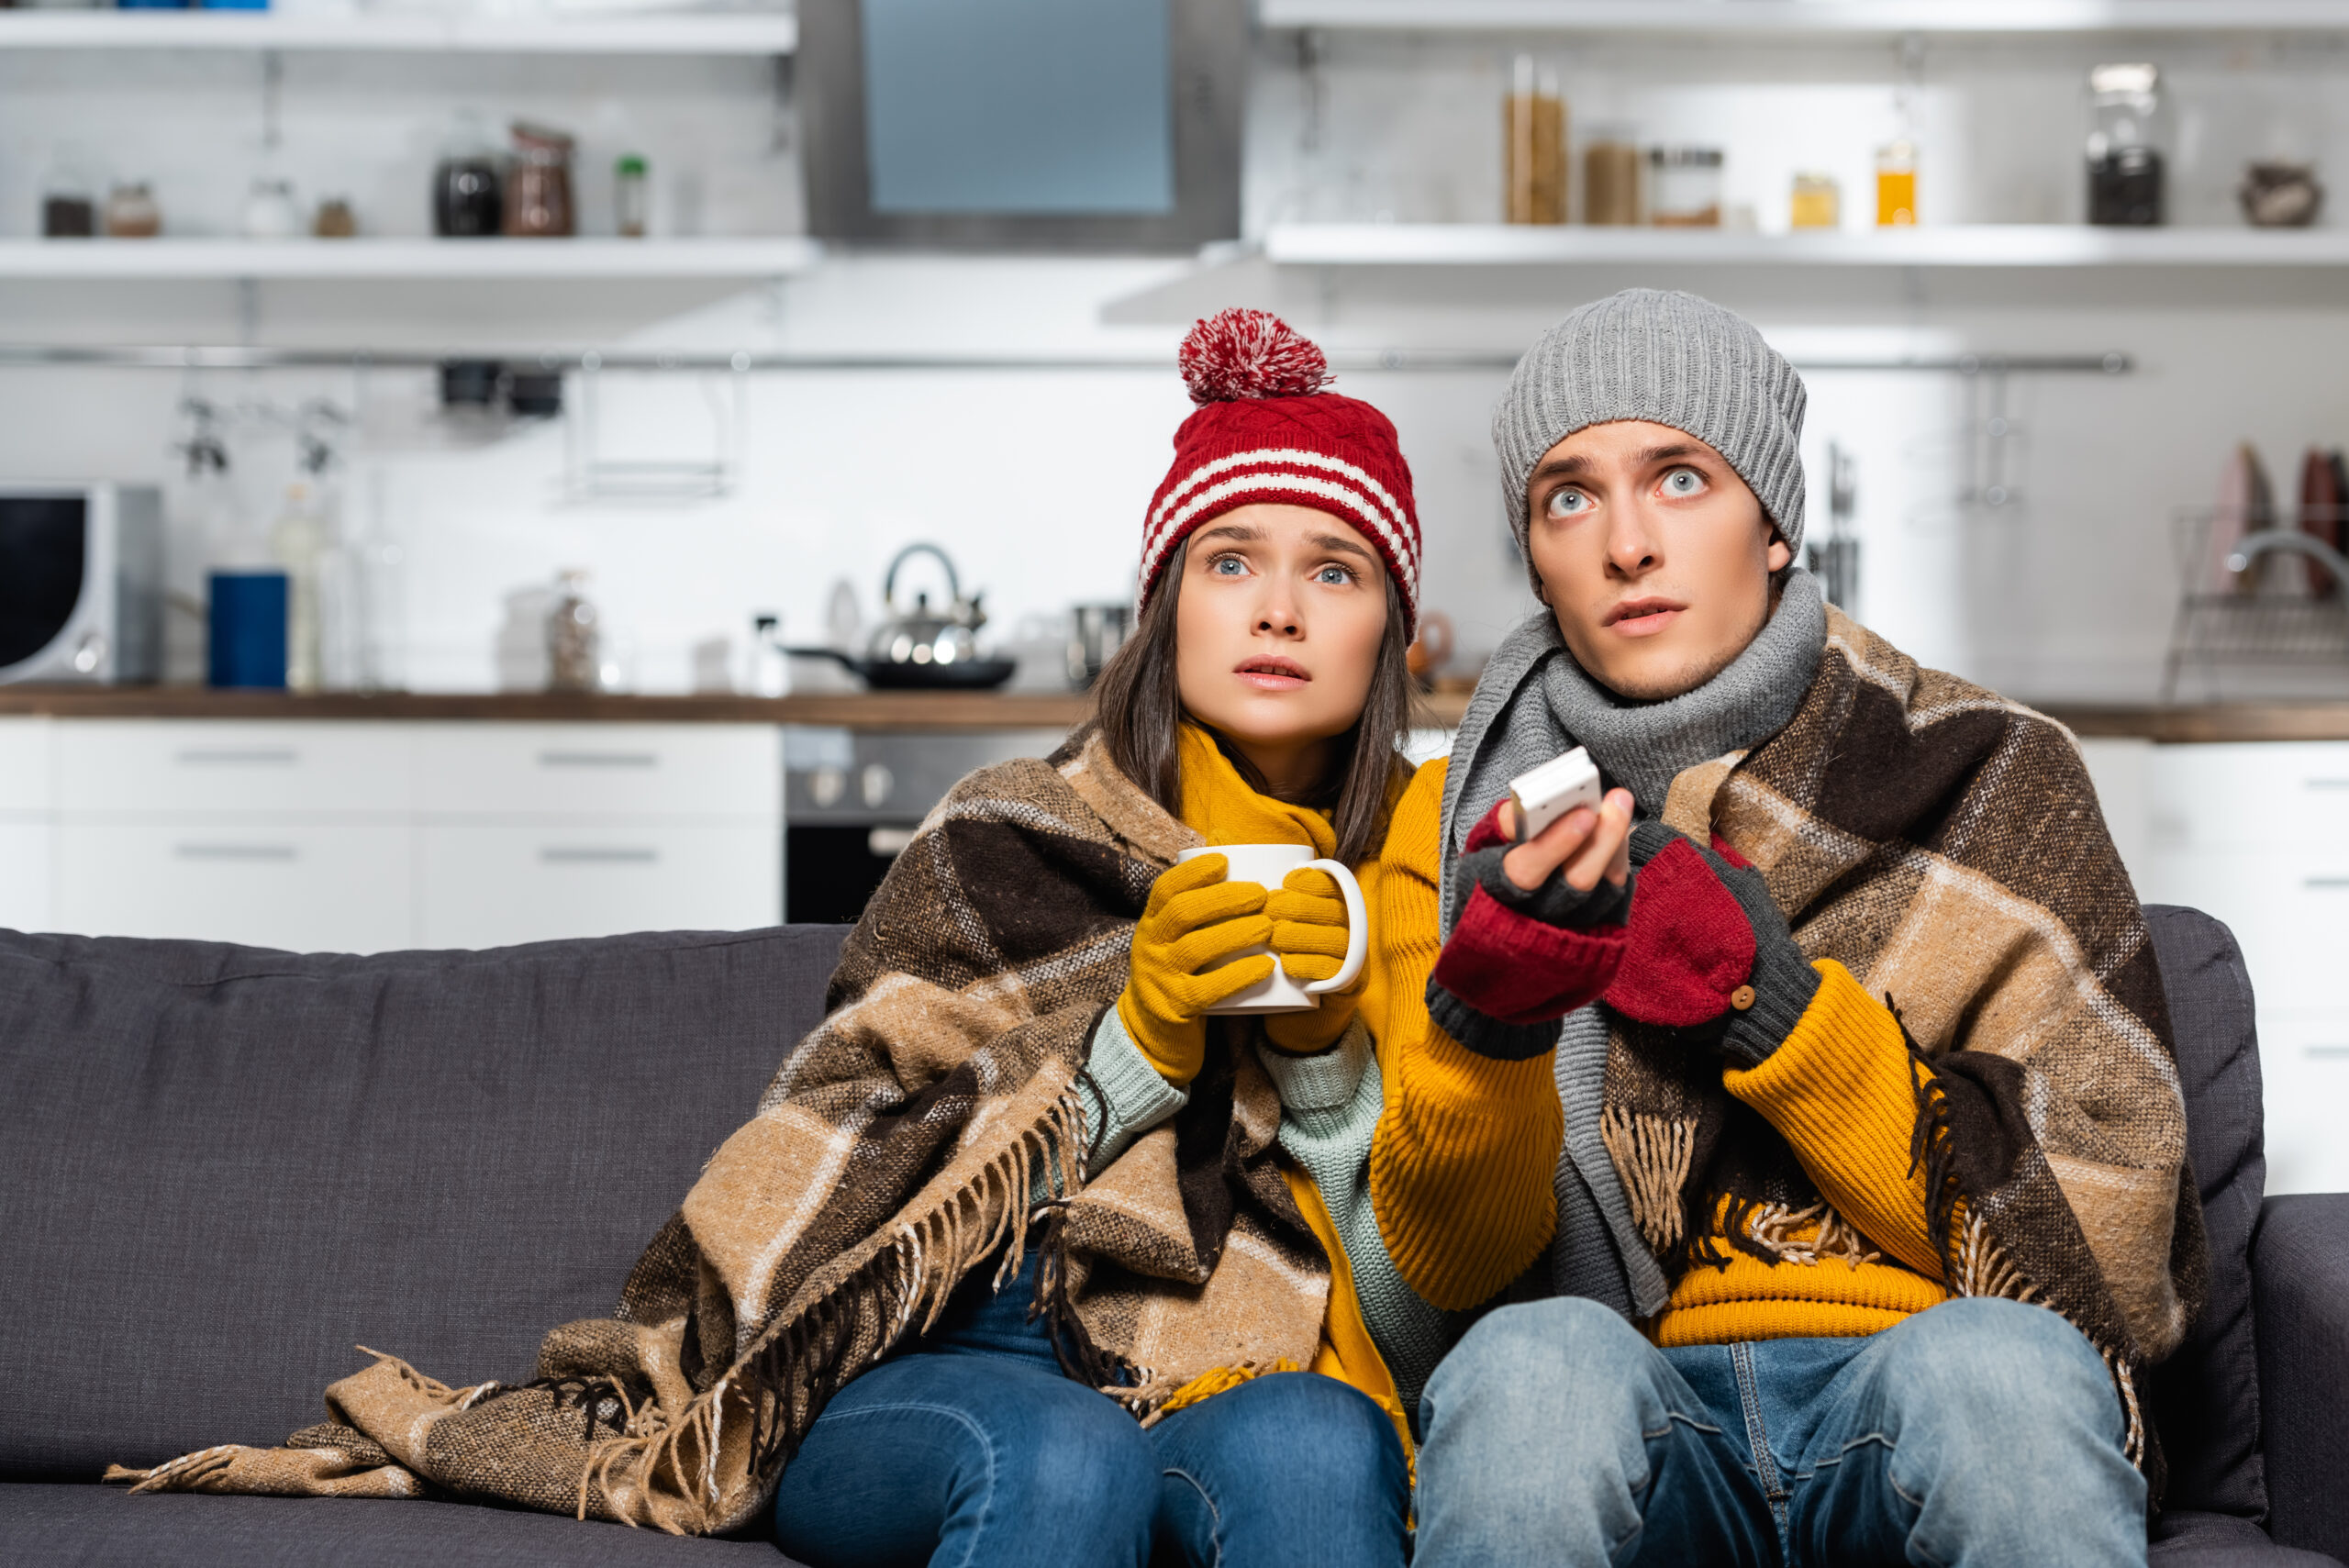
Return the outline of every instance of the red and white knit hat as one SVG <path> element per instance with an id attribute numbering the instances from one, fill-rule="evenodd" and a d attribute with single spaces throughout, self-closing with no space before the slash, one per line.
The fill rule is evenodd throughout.
<path id="1" fill-rule="evenodd" d="M 1178 361 L 1197 410 L 1177 429 L 1174 462 L 1152 500 L 1143 535 L 1140 602 L 1145 606 L 1174 550 L 1189 534 L 1227 512 L 1254 503 L 1283 503 L 1309 507 L 1338 517 L 1360 531 L 1381 557 L 1400 593 L 1414 634 L 1419 603 L 1421 543 L 1409 472 L 1390 421 L 1367 403 L 1320 390 L 1330 380 L 1323 350 L 1267 312 L 1233 307 L 1196 324 L 1183 343 Z"/>

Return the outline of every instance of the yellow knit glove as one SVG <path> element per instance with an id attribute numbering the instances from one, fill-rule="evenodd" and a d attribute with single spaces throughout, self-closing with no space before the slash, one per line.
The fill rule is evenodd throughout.
<path id="1" fill-rule="evenodd" d="M 1246 947 L 1270 943 L 1274 925 L 1264 913 L 1268 895 L 1257 883 L 1224 882 L 1230 862 L 1219 853 L 1180 862 L 1159 876 L 1133 934 L 1129 983 L 1117 1003 L 1120 1019 L 1133 1043 L 1171 1084 L 1186 1084 L 1205 1063 L 1205 1010 L 1272 975 L 1274 960 L 1264 953 L 1225 962 Z"/>
<path id="2" fill-rule="evenodd" d="M 1346 907 L 1334 878 L 1325 872 L 1302 867 L 1288 873 L 1280 891 L 1271 895 L 1265 909 L 1273 929 L 1270 943 L 1288 978 L 1302 984 L 1329 979 L 1340 972 L 1348 943 Z M 1354 1017 L 1369 967 L 1366 962 L 1353 984 L 1341 991 L 1322 994 L 1317 1010 L 1265 1016 L 1265 1034 L 1275 1048 L 1291 1054 L 1312 1054 L 1332 1047 Z"/>

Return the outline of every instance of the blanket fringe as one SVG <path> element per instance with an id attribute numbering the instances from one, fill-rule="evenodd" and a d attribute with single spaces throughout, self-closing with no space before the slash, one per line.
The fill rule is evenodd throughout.
<path id="1" fill-rule="evenodd" d="M 930 1212 L 901 1223 L 880 1249 L 820 1295 L 767 1327 L 733 1366 L 672 1421 L 653 1407 L 629 1410 L 627 1431 L 595 1445 L 580 1474 L 577 1512 L 584 1518 L 599 1490 L 611 1515 L 632 1527 L 646 1522 L 674 1534 L 708 1529 L 724 1498 L 720 1451 L 728 1400 L 739 1401 L 750 1418 L 743 1461 L 748 1476 L 763 1486 L 788 1460 L 837 1389 L 917 1324 L 927 1331 L 968 1272 L 999 1246 L 1005 1254 L 994 1279 L 997 1289 L 1018 1274 L 1028 1243 L 1035 1184 L 1048 1175 L 1060 1195 L 1075 1190 L 1084 1136 L 1083 1101 L 1072 1086 L 1063 1090 L 1041 1119 Z M 692 1511 L 664 1506 L 662 1493 Z"/>
<path id="2" fill-rule="evenodd" d="M 1668 1118 L 1646 1113 L 1634 1113 L 1609 1106 L 1601 1113 L 1601 1140 L 1625 1184 L 1634 1223 L 1653 1251 L 1664 1256 L 1680 1241 L 1685 1225 L 1685 1192 L 1694 1154 L 1697 1126 L 1692 1118 Z"/>

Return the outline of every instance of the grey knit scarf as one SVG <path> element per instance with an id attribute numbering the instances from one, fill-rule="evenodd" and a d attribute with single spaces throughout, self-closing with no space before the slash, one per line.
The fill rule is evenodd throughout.
<path id="1" fill-rule="evenodd" d="M 1453 865 L 1470 828 L 1507 792 L 1508 780 L 1578 744 L 1586 747 L 1609 784 L 1631 790 L 1641 817 L 1660 816 L 1673 778 L 1687 768 L 1759 744 L 1793 719 L 1817 673 L 1826 639 L 1826 611 L 1814 578 L 1798 568 L 1790 573 L 1772 617 L 1738 658 L 1705 684 L 1677 697 L 1644 704 L 1626 702 L 1592 680 L 1572 658 L 1548 609 L 1541 610 L 1516 627 L 1486 666 L 1453 742 L 1442 816 L 1443 911 L 1451 910 Z M 1560 1220 L 1551 1262 L 1558 1294 L 1591 1296 L 1631 1316 L 1649 1317 L 1664 1307 L 1669 1283 L 1640 1235 L 1598 1131 L 1609 1028 L 1595 1005 L 1564 1019 L 1554 1072 L 1565 1115 L 1564 1145 L 1556 1179 Z"/>

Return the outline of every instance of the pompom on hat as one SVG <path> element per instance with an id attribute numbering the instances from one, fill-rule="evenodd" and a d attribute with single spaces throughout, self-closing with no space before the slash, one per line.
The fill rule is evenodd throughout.
<path id="1" fill-rule="evenodd" d="M 1358 530 L 1380 556 L 1401 595 L 1409 627 L 1415 632 L 1419 603 L 1421 544 L 1409 472 L 1390 421 L 1367 403 L 1322 390 L 1330 380 L 1323 350 L 1268 312 L 1232 308 L 1197 323 L 1182 345 L 1178 361 L 1197 409 L 1174 434 L 1174 462 L 1152 500 L 1144 528 L 1139 603 L 1146 606 L 1175 549 L 1189 535 L 1229 511 L 1255 503 L 1282 503 L 1308 507 L 1340 517 Z"/>

